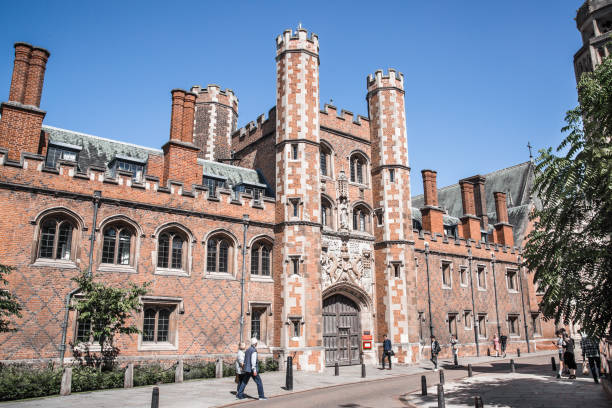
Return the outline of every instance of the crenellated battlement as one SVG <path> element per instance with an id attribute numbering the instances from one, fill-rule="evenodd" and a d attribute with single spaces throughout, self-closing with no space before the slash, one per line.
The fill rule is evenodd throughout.
<path id="1" fill-rule="evenodd" d="M 258 140 L 262 137 L 275 132 L 276 128 L 276 107 L 272 107 L 269 111 L 266 118 L 266 114 L 262 114 L 257 117 L 256 120 L 248 123 L 243 127 L 236 130 L 232 135 L 232 150 L 239 151 L 250 144 Z"/>
<path id="2" fill-rule="evenodd" d="M 404 77 L 402 73 L 395 70 L 396 69 L 389 68 L 388 72 L 385 76 L 382 70 L 377 70 L 373 75 L 371 74 L 367 76 L 367 87 L 368 93 L 378 88 L 392 87 L 401 89 L 402 91 L 404 88 Z"/>
<path id="3" fill-rule="evenodd" d="M 337 107 L 329 104 L 324 104 L 323 108 L 320 112 L 320 126 L 323 127 L 332 129 L 364 139 L 369 140 L 370 138 L 369 120 L 367 117 L 342 109 L 340 111 L 340 115 L 338 112 Z"/>
<path id="4" fill-rule="evenodd" d="M 191 92 L 197 94 L 196 104 L 205 103 L 217 103 L 231 107 L 237 114 L 238 110 L 238 99 L 233 90 L 229 89 L 222 90 L 220 86 L 215 84 L 208 84 L 205 88 L 197 85 L 191 87 Z"/>
<path id="5" fill-rule="evenodd" d="M 6 149 L 0 149 L 0 183 L 8 183 L 14 188 L 45 192 L 55 195 L 64 193 L 73 196 L 91 195 L 95 191 L 101 191 L 105 199 L 127 200 L 137 206 L 166 206 L 169 212 L 174 207 L 181 210 L 198 211 L 202 208 L 207 208 L 207 212 L 223 215 L 227 214 L 229 205 L 254 209 L 250 213 L 251 218 L 267 223 L 274 211 L 275 202 L 273 198 L 266 197 L 256 200 L 250 194 L 238 193 L 226 188 L 219 188 L 212 194 L 208 187 L 203 185 L 186 186 L 181 182 L 169 179 L 164 186 L 159 177 L 147 174 L 137 180 L 131 171 L 116 170 L 114 177 L 105 167 L 91 166 L 84 171 L 78 171 L 76 162 L 64 160 L 58 160 L 56 169 L 45 167 L 45 156 L 22 152 L 20 161 L 10 161 Z M 203 165 L 198 164 L 201 173 Z M 204 205 L 201 200 L 207 200 Z"/>
<path id="6" fill-rule="evenodd" d="M 313 33 L 308 33 L 308 30 L 300 27 L 295 32 L 291 29 L 285 30 L 282 35 L 277 36 L 276 42 L 277 46 L 277 57 L 287 51 L 292 50 L 304 50 L 317 55 L 318 57 L 319 49 L 319 40 L 317 34 Z"/>

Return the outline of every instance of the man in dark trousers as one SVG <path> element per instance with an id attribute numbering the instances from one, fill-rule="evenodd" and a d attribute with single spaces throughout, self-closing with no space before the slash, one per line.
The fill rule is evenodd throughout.
<path id="1" fill-rule="evenodd" d="M 500 341 L 502 356 L 504 359 L 506 356 L 507 338 L 507 336 L 503 334 L 500 337 Z"/>
<path id="2" fill-rule="evenodd" d="M 385 334 L 384 336 L 383 347 L 382 368 L 385 369 L 385 356 L 388 360 L 389 364 L 389 370 L 391 370 L 391 357 L 393 352 L 392 351 L 392 345 L 390 340 L 389 340 L 387 335 Z"/>
<path id="3" fill-rule="evenodd" d="M 435 336 L 431 334 L 431 360 L 434 365 L 434 371 L 438 371 L 438 354 L 440 353 L 441 349 L 439 342 L 437 341 Z"/>
<path id="4" fill-rule="evenodd" d="M 245 374 L 237 393 L 236 399 L 241 399 L 245 398 L 244 394 L 244 390 L 250 378 L 252 377 L 257 386 L 259 400 L 268 400 L 265 396 L 262 381 L 259 375 L 259 368 L 256 348 L 259 341 L 255 338 L 251 338 L 251 347 L 245 352 L 244 365 L 243 370 Z"/>

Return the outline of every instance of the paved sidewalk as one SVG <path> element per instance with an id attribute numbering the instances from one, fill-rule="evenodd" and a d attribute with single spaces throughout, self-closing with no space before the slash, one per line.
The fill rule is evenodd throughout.
<path id="1" fill-rule="evenodd" d="M 612 402 L 604 392 L 601 384 L 594 384 L 592 377 L 580 376 L 574 380 L 565 379 L 557 380 L 551 370 L 548 374 L 536 373 L 526 373 L 520 372 L 504 374 L 485 374 L 445 384 L 444 389 L 446 408 L 463 408 L 474 407 L 474 396 L 480 396 L 485 407 L 508 408 L 513 407 L 545 408 L 549 407 L 562 408 L 572 408 L 584 406 L 590 408 L 608 408 L 612 406 Z M 428 408 L 437 408 L 437 386 L 428 388 L 428 395 L 423 397 L 418 393 L 403 396 L 400 400 L 407 403 L 409 407 Z"/>
<path id="2" fill-rule="evenodd" d="M 49 408 L 114 407 L 139 408 L 150 407 L 152 386 L 129 389 L 118 389 L 79 393 L 64 397 L 57 396 L 28 400 L 0 403 L 0 408 L 14 407 L 19 408 L 41 407 Z M 176 384 L 160 384 L 160 407 L 166 408 L 201 407 L 214 407 L 236 403 L 235 394 L 236 386 L 232 378 L 197 380 Z M 340 377 L 333 376 L 333 367 L 327 368 L 324 373 L 317 373 L 294 371 L 294 392 L 345 384 L 418 374 L 431 373 L 431 363 L 425 361 L 419 365 L 409 366 L 394 365 L 393 370 L 383 370 L 367 365 L 367 378 L 361 379 L 361 366 L 340 367 Z M 292 392 L 284 390 L 285 380 L 285 372 L 271 372 L 262 374 L 266 396 L 290 394 Z M 460 359 L 460 363 L 467 366 L 468 363 L 476 364 L 494 361 L 506 361 L 513 356 L 509 355 L 506 359 L 490 357 L 472 357 Z M 247 387 L 246 394 L 256 398 L 256 388 L 252 380 Z M 520 359 L 538 356 L 552 355 L 550 351 L 526 354 Z M 450 360 L 441 360 L 441 366 L 450 366 Z"/>

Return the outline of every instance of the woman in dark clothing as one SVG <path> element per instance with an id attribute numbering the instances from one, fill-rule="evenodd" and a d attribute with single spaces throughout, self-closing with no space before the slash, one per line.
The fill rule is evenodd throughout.
<path id="1" fill-rule="evenodd" d="M 576 379 L 576 372 L 577 366 L 575 361 L 574 348 L 574 340 L 565 333 L 564 334 L 564 360 L 565 366 L 569 369 L 570 373 L 569 379 Z"/>

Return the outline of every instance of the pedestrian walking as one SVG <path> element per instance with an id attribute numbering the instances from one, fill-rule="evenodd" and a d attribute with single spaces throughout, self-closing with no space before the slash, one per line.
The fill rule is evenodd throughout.
<path id="1" fill-rule="evenodd" d="M 243 381 L 245 374 L 243 370 L 244 366 L 246 345 L 243 341 L 239 345 L 239 349 L 237 353 L 235 364 L 236 375 L 237 391 L 236 395 L 238 398 L 240 385 Z"/>
<path id="2" fill-rule="evenodd" d="M 458 340 L 455 335 L 451 335 L 450 341 L 452 353 L 453 355 L 453 360 L 454 362 L 458 362 Z"/>
<path id="3" fill-rule="evenodd" d="M 599 384 L 599 379 L 601 375 L 601 360 L 599 348 L 599 341 L 595 340 L 583 333 L 581 343 L 580 343 L 582 351 L 583 361 L 583 366 L 588 359 L 589 367 L 595 383 Z"/>
<path id="4" fill-rule="evenodd" d="M 560 329 L 555 332 L 557 339 L 552 343 L 557 347 L 559 362 L 559 370 L 557 374 L 556 378 L 560 378 L 564 368 L 564 347 L 563 333 Z"/>
<path id="5" fill-rule="evenodd" d="M 500 337 L 500 342 L 502 357 L 504 358 L 506 357 L 507 339 L 508 339 L 506 335 L 502 334 Z"/>
<path id="6" fill-rule="evenodd" d="M 389 366 L 390 371 L 392 367 L 391 362 L 391 357 L 395 353 L 393 353 L 391 341 L 388 338 L 387 334 L 386 334 L 382 337 L 384 338 L 383 345 L 382 367 L 383 371 L 385 368 L 385 358 L 389 359 L 388 360 Z"/>
<path id="7" fill-rule="evenodd" d="M 575 379 L 577 375 L 575 375 L 577 367 L 575 360 L 574 351 L 574 340 L 567 334 L 563 332 L 564 356 L 563 354 L 564 363 L 568 370 L 570 374 L 568 379 Z"/>
<path id="8" fill-rule="evenodd" d="M 431 360 L 434 366 L 434 371 L 438 371 L 438 354 L 440 353 L 441 349 L 439 342 L 437 341 L 435 336 L 431 335 Z"/>
<path id="9" fill-rule="evenodd" d="M 244 365 L 243 369 L 245 373 L 243 381 L 241 381 L 236 398 L 241 399 L 245 398 L 244 394 L 244 390 L 250 378 L 252 377 L 257 386 L 259 400 L 267 400 L 264 394 L 263 384 L 259 372 L 259 366 L 256 347 L 259 341 L 255 338 L 251 338 L 251 346 L 245 351 Z"/>
<path id="10" fill-rule="evenodd" d="M 499 357 L 500 355 L 500 341 L 496 333 L 493 338 L 493 342 L 495 351 L 495 357 Z"/>

